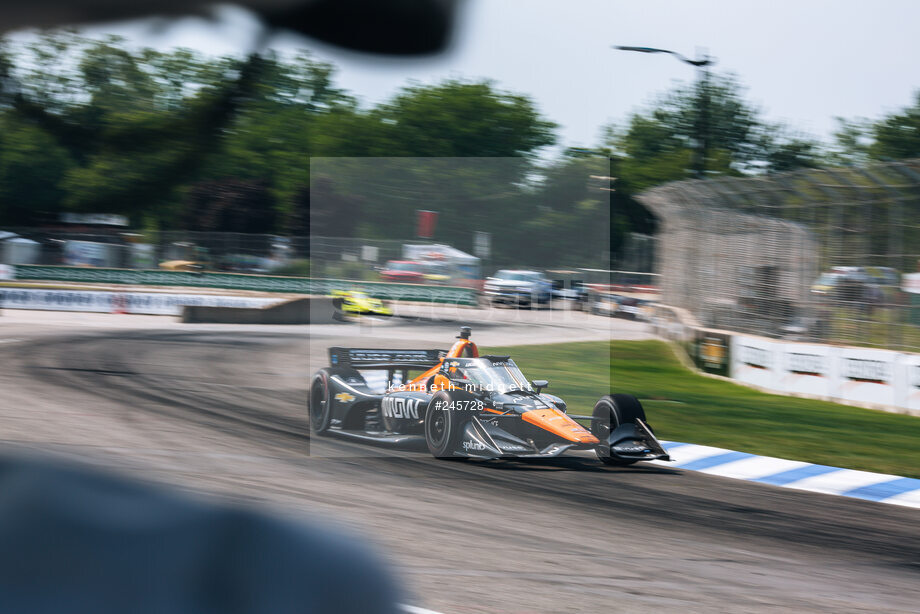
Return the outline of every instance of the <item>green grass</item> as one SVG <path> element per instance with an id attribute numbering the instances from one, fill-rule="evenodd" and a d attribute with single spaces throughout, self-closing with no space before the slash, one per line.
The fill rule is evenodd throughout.
<path id="1" fill-rule="evenodd" d="M 630 393 L 640 398 L 657 435 L 663 439 L 709 445 L 758 454 L 828 465 L 920 478 L 920 417 L 881 412 L 826 402 L 763 393 L 736 384 L 701 376 L 685 368 L 676 358 L 667 344 L 657 341 L 615 341 L 607 342 L 568 343 L 483 349 L 483 353 L 510 354 L 530 379 L 549 379 L 551 392 L 567 401 L 570 413 L 589 414 L 596 399 L 608 391 Z"/>

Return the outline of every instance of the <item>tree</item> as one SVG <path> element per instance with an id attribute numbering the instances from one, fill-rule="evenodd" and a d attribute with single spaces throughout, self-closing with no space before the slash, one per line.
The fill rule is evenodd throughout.
<path id="1" fill-rule="evenodd" d="M 755 172 L 788 170 L 794 168 L 816 166 L 820 159 L 820 145 L 803 135 L 791 135 L 783 126 L 764 123 L 760 111 L 744 100 L 743 89 L 735 77 L 715 75 L 691 85 L 681 85 L 662 96 L 646 110 L 633 114 L 624 128 L 609 127 L 604 143 L 621 162 L 619 173 L 631 193 L 666 182 L 690 177 L 697 141 L 701 110 L 705 103 L 707 135 L 706 173 L 736 175 Z"/>
<path id="2" fill-rule="evenodd" d="M 343 193 L 338 190 L 334 180 L 326 176 L 319 176 L 309 191 L 304 190 L 299 194 L 296 209 L 298 222 L 301 228 L 308 230 L 311 235 L 318 236 L 349 237 L 353 236 L 359 219 L 363 203 L 361 198 L 352 194 Z"/>
<path id="3" fill-rule="evenodd" d="M 29 226 L 38 224 L 41 220 L 56 213 L 65 194 L 60 184 L 61 178 L 67 174 L 74 165 L 66 150 L 59 146 L 47 133 L 9 113 L 0 116 L 0 220 L 14 226 Z"/>
<path id="4" fill-rule="evenodd" d="M 763 141 L 763 156 L 766 169 L 770 172 L 781 172 L 793 170 L 800 168 L 818 168 L 824 161 L 824 155 L 818 143 L 806 136 L 791 134 L 781 126 L 777 126 L 765 133 Z"/>
<path id="5" fill-rule="evenodd" d="M 504 229 L 502 241 L 495 246 L 496 255 L 503 256 L 507 262 L 531 263 L 543 267 L 558 267 L 561 262 L 569 266 L 596 267 L 610 250 L 611 235 L 608 222 L 613 212 L 610 201 L 611 192 L 607 191 L 609 170 L 608 160 L 600 157 L 575 155 L 570 154 L 546 164 L 540 169 L 541 179 L 539 183 L 528 187 L 521 195 L 516 212 L 519 217 L 519 222 Z"/>
<path id="6" fill-rule="evenodd" d="M 913 106 L 907 107 L 903 111 L 886 116 L 873 124 L 871 131 L 874 141 L 869 147 L 869 153 L 873 158 L 881 160 L 920 157 L 920 90 L 915 95 L 915 100 Z"/>
<path id="7" fill-rule="evenodd" d="M 899 159 L 920 157 L 920 91 L 917 91 L 913 105 L 874 121 L 863 118 L 851 119 L 836 118 L 839 126 L 834 134 L 834 142 L 831 148 L 830 159 L 834 163 L 848 165 L 858 165 L 865 164 L 872 160 L 886 161 Z"/>
<path id="8" fill-rule="evenodd" d="M 232 121 L 259 81 L 263 61 L 256 55 L 244 61 L 229 59 L 207 62 L 184 50 L 166 54 L 149 51 L 128 52 L 119 38 L 111 37 L 102 41 L 82 38 L 67 32 L 46 35 L 30 48 L 31 56 L 19 62 L 9 78 L 17 84 L 10 96 L 13 116 L 37 128 L 67 152 L 73 162 L 55 183 L 62 193 L 54 209 L 87 210 L 129 214 L 136 220 L 155 211 L 164 220 L 174 219 L 180 209 L 180 187 L 197 179 L 208 156 L 219 147 L 224 128 Z"/>
<path id="9" fill-rule="evenodd" d="M 399 156 L 400 170 L 389 173 L 386 165 L 374 164 L 346 182 L 335 176 L 334 190 L 319 186 L 321 195 L 352 214 L 340 216 L 322 214 L 315 221 L 328 230 L 391 237 L 410 235 L 415 208 L 442 207 L 442 226 L 469 235 L 500 209 L 501 224 L 514 222 L 515 209 L 503 206 L 519 196 L 540 150 L 554 142 L 553 124 L 542 117 L 529 97 L 498 90 L 492 83 L 449 80 L 435 85 L 408 85 L 390 100 L 367 110 L 334 84 L 334 67 L 303 54 L 289 60 L 270 53 L 244 58 L 206 58 L 189 51 L 129 50 L 119 38 L 89 39 L 68 31 L 45 34 L 17 56 L 0 47 L 0 121 L 5 129 L 0 136 L 0 222 L 34 220 L 31 210 L 55 214 L 64 210 L 121 213 L 148 226 L 283 231 L 304 230 L 309 205 L 323 209 L 324 203 L 310 203 L 311 157 Z M 386 196 L 371 187 L 396 180 L 405 181 Z M 450 160 L 469 159 L 461 173 Z M 400 188 L 408 184 L 415 193 L 407 199 Z M 426 157 L 427 164 L 406 160 L 411 156 Z"/>
<path id="10" fill-rule="evenodd" d="M 263 183 L 236 179 L 228 179 L 221 181 L 203 181 L 195 184 L 188 190 L 185 228 L 194 231 L 210 231 L 244 233 L 272 233 L 275 229 L 276 212 L 271 194 Z"/>
<path id="11" fill-rule="evenodd" d="M 314 155 L 371 157 L 364 160 L 330 158 L 314 166 L 313 171 L 335 182 L 336 193 L 353 196 L 362 204 L 358 233 L 367 237 L 413 239 L 416 209 L 434 209 L 440 212 L 437 238 L 470 248 L 473 231 L 516 227 L 531 211 L 520 200 L 520 185 L 532 171 L 538 150 L 554 142 L 553 124 L 541 117 L 529 98 L 497 90 L 491 83 L 449 80 L 430 86 L 414 85 L 404 88 L 391 99 L 366 111 L 343 105 L 317 118 L 312 140 Z M 311 205 L 315 210 L 325 206 L 314 189 Z"/>
<path id="12" fill-rule="evenodd" d="M 449 157 L 506 157 L 535 155 L 542 148 L 553 144 L 555 124 L 541 117 L 532 101 L 525 96 L 498 91 L 490 81 L 471 82 L 451 79 L 432 86 L 412 85 L 403 89 L 393 99 L 373 110 L 370 115 L 379 125 L 379 137 L 373 155 Z"/>
<path id="13" fill-rule="evenodd" d="M 828 157 L 830 162 L 837 165 L 860 165 L 865 164 L 870 160 L 869 147 L 872 143 L 871 130 L 871 123 L 865 119 L 848 120 L 837 116 L 837 128 L 833 135 L 833 140 Z"/>

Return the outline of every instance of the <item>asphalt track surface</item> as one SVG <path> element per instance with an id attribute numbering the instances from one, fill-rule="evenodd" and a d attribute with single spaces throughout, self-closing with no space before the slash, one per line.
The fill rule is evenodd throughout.
<path id="1" fill-rule="evenodd" d="M 664 608 L 689 612 L 917 612 L 920 608 L 920 514 L 917 510 L 655 467 L 607 468 L 586 457 L 538 463 L 436 461 L 423 450 L 391 450 L 333 438 L 309 438 L 306 415 L 308 369 L 323 363 L 329 345 L 445 346 L 455 332 L 454 325 L 411 324 L 369 329 L 350 325 L 315 327 L 308 339 L 306 327 L 179 326 L 164 318 L 113 316 L 69 324 L 11 316 L 0 318 L 0 438 L 5 449 L 37 449 L 203 493 L 269 505 L 285 513 L 323 518 L 347 527 L 375 545 L 411 594 L 408 602 L 445 613 L 628 612 Z M 580 338 L 597 332 L 546 325 L 496 322 L 478 326 L 480 343 L 523 341 L 539 325 L 546 339 Z M 616 332 L 641 337 L 641 325 Z"/>

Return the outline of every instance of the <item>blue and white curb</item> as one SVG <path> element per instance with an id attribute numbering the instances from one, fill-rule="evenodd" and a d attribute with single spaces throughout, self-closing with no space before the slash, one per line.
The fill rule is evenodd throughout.
<path id="1" fill-rule="evenodd" d="M 916 508 L 920 508 L 920 479 L 846 469 L 762 456 L 714 447 L 667 441 L 662 443 L 674 462 L 651 461 L 665 467 L 703 472 L 708 474 L 763 483 L 788 488 L 850 497 Z"/>

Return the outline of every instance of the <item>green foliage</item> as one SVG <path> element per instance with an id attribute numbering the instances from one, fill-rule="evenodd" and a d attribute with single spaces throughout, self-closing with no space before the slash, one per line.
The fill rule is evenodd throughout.
<path id="1" fill-rule="evenodd" d="M 14 226 L 26 226 L 34 224 L 47 213 L 56 211 L 65 194 L 59 183 L 62 176 L 66 175 L 73 166 L 73 162 L 63 148 L 55 142 L 53 138 L 39 128 L 12 115 L 0 115 L 0 219 Z"/>
<path id="2" fill-rule="evenodd" d="M 604 158 L 565 157 L 544 167 L 542 172 L 543 180 L 539 188 L 523 196 L 521 204 L 515 210 L 519 219 L 506 229 L 508 243 L 497 246 L 497 255 L 507 262 L 529 263 L 546 268 L 564 263 L 568 266 L 594 267 L 601 261 L 602 253 L 610 251 L 610 192 L 600 189 L 610 184 L 590 178 L 609 176 L 609 165 Z"/>
<path id="3" fill-rule="evenodd" d="M 829 160 L 833 163 L 839 165 L 860 165 L 865 164 L 870 160 L 869 153 L 869 148 L 871 144 L 871 123 L 866 119 L 848 120 L 837 116 L 837 128 L 832 136 L 834 140 L 830 150 Z"/>
<path id="4" fill-rule="evenodd" d="M 378 143 L 387 145 L 374 154 L 393 156 L 464 157 L 506 157 L 527 155 L 554 143 L 554 124 L 541 118 L 530 98 L 496 90 L 492 83 L 448 80 L 433 86 L 412 85 L 404 88 L 391 100 L 373 111 L 371 117 L 379 122 L 381 139 Z"/>
<path id="5" fill-rule="evenodd" d="M 915 95 L 915 100 L 913 106 L 906 108 L 902 112 L 889 115 L 876 122 L 872 127 L 872 134 L 875 140 L 869 147 L 869 153 L 874 159 L 884 160 L 920 157 L 920 90 Z"/>
<path id="6" fill-rule="evenodd" d="M 818 168 L 824 161 L 824 155 L 819 144 L 805 136 L 788 134 L 781 126 L 777 126 L 763 142 L 763 157 L 769 172 L 781 172 L 804 168 Z"/>
<path id="7" fill-rule="evenodd" d="M 838 128 L 835 132 L 830 158 L 833 163 L 849 165 L 865 164 L 871 160 L 886 161 L 920 157 L 920 91 L 917 91 L 912 106 L 873 121 L 862 118 L 850 120 L 837 118 Z"/>
<path id="8" fill-rule="evenodd" d="M 309 225 L 311 156 L 515 156 L 523 161 L 510 174 L 500 173 L 504 186 L 523 177 L 534 153 L 555 141 L 554 125 L 541 117 L 528 97 L 498 90 L 492 83 L 451 80 L 430 86 L 410 85 L 379 106 L 363 110 L 350 95 L 334 85 L 334 67 L 304 53 L 288 59 L 269 54 L 247 58 L 206 58 L 186 49 L 163 52 L 147 49 L 132 52 L 116 36 L 101 40 L 82 38 L 71 31 L 45 33 L 28 47 L 14 51 L 0 46 L 0 71 L 15 87 L 0 110 L 0 153 L 0 223 L 28 224 L 65 210 L 123 213 L 144 227 L 291 232 L 306 233 Z M 321 231 L 347 236 L 355 233 L 364 196 L 358 190 L 315 204 Z M 411 226 L 416 203 L 374 200 L 364 229 L 371 236 L 390 237 Z M 445 221 L 462 227 L 477 216 L 445 208 Z M 417 169 L 409 172 L 426 182 L 432 195 L 443 189 Z M 334 185 L 319 195 L 336 194 Z M 474 185 L 468 177 L 459 184 Z"/>
<path id="9" fill-rule="evenodd" d="M 623 129 L 608 128 L 605 144 L 620 161 L 618 188 L 633 193 L 670 181 L 685 179 L 693 176 L 701 141 L 705 141 L 707 151 L 703 165 L 706 174 L 737 175 L 754 172 L 775 172 L 797 168 L 818 166 L 821 156 L 820 145 L 804 136 L 790 134 L 783 126 L 767 124 L 761 119 L 759 110 L 745 101 L 743 88 L 732 75 L 715 75 L 691 85 L 682 85 L 661 96 L 648 108 L 632 115 Z"/>

